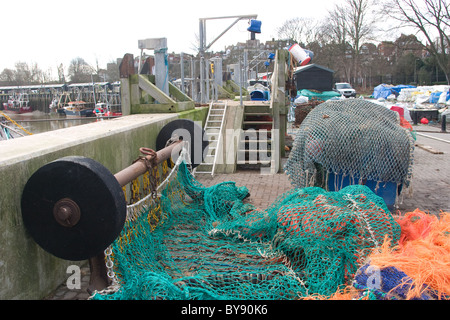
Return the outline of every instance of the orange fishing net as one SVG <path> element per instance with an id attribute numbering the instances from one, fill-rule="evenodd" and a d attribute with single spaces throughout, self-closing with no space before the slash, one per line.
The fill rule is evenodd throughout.
<path id="1" fill-rule="evenodd" d="M 348 286 L 327 297 L 318 295 L 307 297 L 312 300 L 393 299 L 450 299 L 450 212 L 441 212 L 439 217 L 416 209 L 395 219 L 401 227 L 401 235 L 398 244 L 393 247 L 390 239 L 386 238 L 380 247 L 374 250 L 367 260 L 367 264 L 363 266 L 358 270 L 353 286 Z"/>
<path id="2" fill-rule="evenodd" d="M 436 222 L 439 218 L 436 216 L 427 214 L 417 209 L 412 212 L 409 212 L 404 215 L 396 219 L 401 228 L 401 233 L 399 242 L 399 246 L 403 246 L 407 241 L 419 239 L 427 236 L 430 230 L 432 222 Z"/>
<path id="3" fill-rule="evenodd" d="M 390 267 L 394 267 L 404 272 L 412 281 L 409 291 L 406 296 L 406 300 L 420 297 L 424 292 L 428 292 L 431 297 L 439 299 L 448 299 L 450 296 L 450 213 L 445 212 L 441 212 L 440 217 L 433 216 L 416 209 L 415 211 L 408 213 L 396 220 L 401 225 L 401 238 L 398 246 L 391 248 L 388 240 L 384 242 L 379 251 L 375 251 L 370 257 L 370 264 L 381 268 Z"/>

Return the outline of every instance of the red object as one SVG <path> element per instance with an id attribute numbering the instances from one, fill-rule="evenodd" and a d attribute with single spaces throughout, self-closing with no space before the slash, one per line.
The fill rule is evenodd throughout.
<path id="1" fill-rule="evenodd" d="M 428 124 L 429 122 L 427 118 L 423 118 L 419 121 L 423 124 Z"/>
<path id="2" fill-rule="evenodd" d="M 393 111 L 395 111 L 399 113 L 401 117 L 404 117 L 404 109 L 400 107 L 396 106 L 392 106 L 390 109 Z"/>

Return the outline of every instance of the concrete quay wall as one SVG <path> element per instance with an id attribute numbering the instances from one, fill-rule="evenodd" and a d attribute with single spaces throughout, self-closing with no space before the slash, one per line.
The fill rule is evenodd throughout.
<path id="1" fill-rule="evenodd" d="M 207 114 L 207 108 L 196 108 L 196 109 L 180 113 L 162 114 L 139 114 L 52 131 L 0 142 L 0 300 L 13 299 L 42 299 L 70 276 L 67 272 L 67 267 L 74 264 L 81 265 L 87 261 L 68 261 L 60 259 L 48 253 L 38 246 L 27 232 L 23 225 L 21 211 L 21 197 L 24 186 L 34 172 L 51 161 L 67 156 L 84 156 L 97 161 L 106 167 L 113 174 L 132 164 L 140 155 L 139 147 L 156 148 L 156 138 L 160 130 L 168 123 L 176 119 L 181 118 L 204 122 Z"/>

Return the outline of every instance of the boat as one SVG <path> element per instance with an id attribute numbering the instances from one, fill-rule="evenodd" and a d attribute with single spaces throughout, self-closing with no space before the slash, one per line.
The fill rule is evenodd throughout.
<path id="1" fill-rule="evenodd" d="M 3 104 L 3 108 L 4 110 L 12 113 L 16 113 L 20 114 L 32 112 L 33 108 L 29 105 L 29 101 L 28 96 L 26 93 L 21 93 L 18 95 L 14 94 L 10 96 L 7 102 Z"/>
<path id="2" fill-rule="evenodd" d="M 101 96 L 100 101 L 95 104 L 95 110 L 94 112 L 97 118 L 110 117 L 117 117 L 122 116 L 121 107 L 120 109 L 120 104 L 117 104 L 117 94 L 113 93 L 108 95 L 108 89 L 109 83 L 105 83 L 104 86 L 103 91 L 101 91 Z M 94 99 L 95 101 L 95 94 Z"/>
<path id="3" fill-rule="evenodd" d="M 67 116 L 71 116 L 86 117 L 93 116 L 94 112 L 94 110 L 91 106 L 90 108 L 87 103 L 81 100 L 76 100 L 78 101 L 69 101 L 67 105 L 63 107 L 64 112 Z"/>
<path id="4" fill-rule="evenodd" d="M 0 141 L 4 140 L 8 140 L 24 136 L 27 134 L 31 135 L 32 133 L 30 132 L 20 125 L 7 115 L 1 111 L 0 112 Z"/>
<path id="5" fill-rule="evenodd" d="M 96 117 L 100 118 L 105 117 L 115 117 L 122 116 L 122 112 L 118 111 L 113 111 L 108 103 L 102 102 L 100 102 L 95 105 L 95 109 L 94 114 L 95 112 Z"/>
<path id="6" fill-rule="evenodd" d="M 65 115 L 65 113 L 64 106 L 68 105 L 68 104 L 71 100 L 70 95 L 67 91 L 62 93 L 57 93 L 52 100 L 52 101 L 49 106 L 50 111 L 53 112 L 57 113 L 59 115 Z"/>

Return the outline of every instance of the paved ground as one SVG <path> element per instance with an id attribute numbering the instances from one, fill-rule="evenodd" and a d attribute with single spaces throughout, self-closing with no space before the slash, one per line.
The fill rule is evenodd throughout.
<path id="1" fill-rule="evenodd" d="M 415 148 L 412 187 L 407 194 L 403 195 L 403 200 L 399 205 L 398 209 L 402 214 L 418 208 L 432 214 L 437 214 L 442 210 L 450 213 L 450 133 L 440 133 L 440 128 L 421 125 L 413 126 L 417 133 L 416 144 L 421 145 Z M 198 180 L 206 186 L 225 181 L 235 181 L 238 186 L 246 186 L 249 190 L 251 195 L 248 201 L 263 210 L 274 201 L 277 196 L 290 189 L 291 185 L 284 173 L 273 175 L 260 175 L 259 170 L 244 170 L 233 174 L 210 176 L 197 176 Z M 86 290 L 89 279 L 89 269 L 87 265 L 82 270 L 82 279 L 81 290 L 69 290 L 64 283 L 53 292 L 47 299 L 52 300 L 86 300 L 89 296 Z M 442 154 L 433 153 L 437 151 Z"/>

